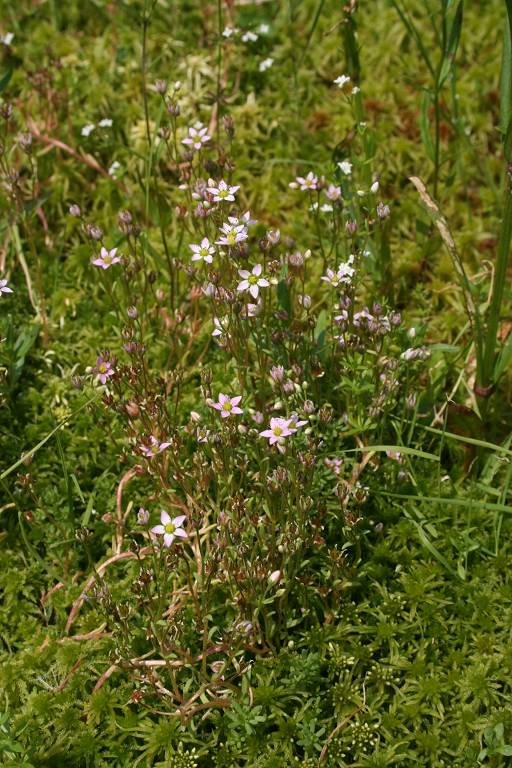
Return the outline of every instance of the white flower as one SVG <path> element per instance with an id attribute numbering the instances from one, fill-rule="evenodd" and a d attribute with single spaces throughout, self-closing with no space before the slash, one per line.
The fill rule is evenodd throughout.
<path id="1" fill-rule="evenodd" d="M 238 270 L 239 274 L 242 279 L 237 288 L 238 292 L 248 291 L 254 299 L 258 299 L 259 289 L 261 287 L 268 287 L 270 284 L 267 279 L 261 276 L 262 270 L 262 264 L 256 264 L 253 268 L 252 272 L 245 270 Z"/>
<path id="2" fill-rule="evenodd" d="M 224 223 L 221 228 L 221 238 L 215 243 L 221 245 L 225 245 L 232 247 L 238 243 L 247 239 L 248 235 L 247 228 L 242 224 L 234 224 Z"/>
<path id="3" fill-rule="evenodd" d="M 9 32 L 4 35 L 4 36 L 0 37 L 0 43 L 1 43 L 6 46 L 10 46 L 14 38 L 14 33 L 10 32 Z"/>
<path id="4" fill-rule="evenodd" d="M 360 92 L 360 88 L 358 86 L 354 86 L 352 89 L 352 95 L 355 95 Z"/>
<path id="5" fill-rule="evenodd" d="M 229 316 L 225 316 L 222 318 L 213 317 L 214 329 L 211 335 L 215 337 L 221 336 L 227 332 L 228 328 L 229 320 Z"/>
<path id="6" fill-rule="evenodd" d="M 333 210 L 333 206 L 329 204 L 324 204 L 320 207 L 320 211 L 323 212 L 332 212 Z"/>
<path id="7" fill-rule="evenodd" d="M 207 192 L 213 196 L 213 202 L 233 202 L 235 199 L 235 193 L 239 190 L 240 186 L 230 186 L 223 180 L 220 181 L 216 187 L 214 180 L 210 179 L 209 178 Z"/>
<path id="8" fill-rule="evenodd" d="M 192 260 L 193 261 L 203 260 L 208 263 L 211 264 L 213 260 L 213 256 L 215 253 L 215 248 L 211 245 L 209 240 L 205 237 L 201 241 L 200 245 L 192 244 L 189 246 L 193 253 Z"/>
<path id="9" fill-rule="evenodd" d="M 108 118 L 102 118 L 104 119 L 100 120 L 99 125 L 100 127 L 105 128 L 112 127 L 113 122 L 112 119 Z"/>
<path id="10" fill-rule="evenodd" d="M 235 27 L 232 27 L 226 26 L 222 33 L 223 37 L 228 38 L 229 38 L 238 32 L 239 32 L 239 29 Z"/>
<path id="11" fill-rule="evenodd" d="M 3 293 L 13 293 L 13 291 L 7 284 L 7 280 L 5 279 L 0 279 L 0 298 Z"/>
<path id="12" fill-rule="evenodd" d="M 120 168 L 121 166 L 119 162 L 118 161 L 114 161 L 111 165 L 108 170 L 108 172 L 110 176 L 115 178 L 117 172 Z"/>
<path id="13" fill-rule="evenodd" d="M 181 527 L 186 519 L 185 515 L 176 516 L 173 520 L 166 511 L 161 511 L 161 524 L 154 526 L 151 530 L 152 533 L 158 535 L 163 535 L 163 542 L 165 547 L 170 547 L 172 544 L 176 537 L 183 538 L 187 538 L 187 532 Z"/>
<path id="14" fill-rule="evenodd" d="M 263 35 L 268 34 L 270 30 L 270 26 L 266 23 L 261 23 L 258 28 L 258 32 Z"/>
<path id="15" fill-rule="evenodd" d="M 200 150 L 205 143 L 209 142 L 211 137 L 207 133 L 208 129 L 205 127 L 190 127 L 188 132 L 189 136 L 182 140 L 182 144 L 191 145 L 193 149 Z M 200 123 L 199 126 L 203 126 Z"/>
<path id="16" fill-rule="evenodd" d="M 81 130 L 81 135 L 85 137 L 87 137 L 94 131 L 96 126 L 93 124 L 86 124 Z"/>
<path id="17" fill-rule="evenodd" d="M 248 31 L 243 34 L 241 38 L 243 42 L 253 42 L 257 41 L 258 37 L 259 36 L 255 33 L 250 31 Z"/>
<path id="18" fill-rule="evenodd" d="M 346 175 L 350 176 L 352 171 L 352 163 L 347 160 L 337 163 L 338 166 L 342 172 Z"/>
<path id="19" fill-rule="evenodd" d="M 273 58 L 269 57 L 267 58 L 262 60 L 259 64 L 259 72 L 263 72 L 272 67 L 274 62 Z"/>
<path id="20" fill-rule="evenodd" d="M 327 274 L 321 277 L 321 280 L 327 282 L 331 285 L 336 288 L 342 283 L 350 283 L 351 279 L 355 272 L 355 270 L 351 265 L 353 262 L 353 256 L 351 256 L 347 262 L 342 262 L 339 266 L 337 271 L 335 272 L 331 269 L 327 268 Z"/>
<path id="21" fill-rule="evenodd" d="M 379 189 L 379 181 L 377 180 L 371 185 L 370 189 L 373 194 L 375 194 Z"/>
<path id="22" fill-rule="evenodd" d="M 350 77 L 345 75 L 341 75 L 333 81 L 337 86 L 341 89 L 352 80 L 351 79 Z"/>

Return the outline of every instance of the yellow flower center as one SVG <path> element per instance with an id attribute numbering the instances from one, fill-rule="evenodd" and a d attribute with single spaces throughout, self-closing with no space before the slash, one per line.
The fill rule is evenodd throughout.
<path id="1" fill-rule="evenodd" d="M 227 400 L 229 401 L 225 401 L 223 405 L 223 410 L 226 411 L 231 411 L 232 407 L 232 405 L 231 401 Z"/>
<path id="2" fill-rule="evenodd" d="M 273 428 L 273 431 L 274 435 L 279 437 L 282 434 L 283 430 L 281 427 L 277 426 Z"/>
<path id="3" fill-rule="evenodd" d="M 174 533 L 176 530 L 176 526 L 172 523 L 167 523 L 164 527 L 165 532 L 168 534 L 174 534 Z"/>

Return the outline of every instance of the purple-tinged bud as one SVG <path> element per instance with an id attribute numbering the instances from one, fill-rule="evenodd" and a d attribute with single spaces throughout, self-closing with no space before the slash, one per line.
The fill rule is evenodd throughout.
<path id="1" fill-rule="evenodd" d="M 167 89 L 167 81 L 164 79 L 157 79 L 154 84 L 154 87 L 157 93 L 163 95 L 166 93 Z"/>
<path id="2" fill-rule="evenodd" d="M 174 102 L 170 102 L 167 106 L 167 110 L 168 114 L 174 117 L 176 117 L 180 115 L 180 107 L 178 103 Z"/>
<path id="3" fill-rule="evenodd" d="M 284 379 L 285 371 L 283 365 L 273 366 L 270 371 L 270 375 L 272 379 L 275 383 L 281 383 Z"/>
<path id="4" fill-rule="evenodd" d="M 85 229 L 86 235 L 97 242 L 103 238 L 103 230 L 99 227 L 95 225 L 90 224 L 86 224 Z"/>
<path id="5" fill-rule="evenodd" d="M 289 379 L 284 382 L 283 386 L 283 390 L 285 394 L 291 394 L 295 391 L 294 382 L 290 379 Z"/>
<path id="6" fill-rule="evenodd" d="M 131 319 L 136 319 L 138 316 L 138 311 L 136 307 L 132 305 L 133 306 L 128 307 L 127 312 L 128 317 Z"/>
<path id="7" fill-rule="evenodd" d="M 223 126 L 225 131 L 229 138 L 233 138 L 235 131 L 233 118 L 230 116 L 223 116 Z"/>
<path id="8" fill-rule="evenodd" d="M 376 209 L 378 218 L 382 220 L 388 218 L 390 215 L 390 209 L 389 205 L 379 202 Z"/>
<path id="9" fill-rule="evenodd" d="M 72 216 L 77 218 L 81 217 L 81 211 L 80 207 L 76 204 L 72 204 L 69 208 L 69 214 Z"/>
<path id="10" fill-rule="evenodd" d="M 253 421 L 258 425 L 262 424 L 264 420 L 264 416 L 260 411 L 256 411 L 252 416 Z"/>
<path id="11" fill-rule="evenodd" d="M 358 226 L 357 221 L 353 220 L 348 220 L 345 225 L 345 229 L 347 236 L 351 236 L 355 235 L 358 229 Z"/>
<path id="12" fill-rule="evenodd" d="M 141 507 L 138 511 L 137 516 L 137 521 L 139 525 L 147 525 L 149 521 L 150 516 L 148 511 L 145 509 Z"/>
<path id="13" fill-rule="evenodd" d="M 314 413 L 316 409 L 314 404 L 313 401 L 312 401 L 308 399 L 304 402 L 303 409 L 305 413 L 309 415 Z"/>
<path id="14" fill-rule="evenodd" d="M 24 151 L 28 154 L 31 152 L 32 146 L 33 137 L 31 133 L 28 132 L 19 134 L 18 140 L 19 144 L 23 151 Z"/>
<path id="15" fill-rule="evenodd" d="M 266 235 L 266 238 L 270 246 L 274 246 L 278 244 L 280 241 L 280 231 L 281 230 L 278 229 L 274 230 L 269 230 Z"/>

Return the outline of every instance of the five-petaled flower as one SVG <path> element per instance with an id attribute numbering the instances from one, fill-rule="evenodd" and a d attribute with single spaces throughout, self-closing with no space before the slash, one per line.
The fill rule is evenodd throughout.
<path id="1" fill-rule="evenodd" d="M 150 530 L 154 534 L 163 536 L 163 542 L 165 547 L 170 547 L 176 538 L 187 538 L 187 534 L 182 526 L 186 518 L 184 514 L 171 519 L 170 515 L 166 512 L 162 511 L 160 516 L 161 524 L 155 526 Z"/>
<path id="2" fill-rule="evenodd" d="M 139 446 L 142 453 L 148 458 L 152 458 L 163 451 L 170 446 L 170 442 L 161 442 L 156 438 L 152 435 L 150 435 L 148 443 Z"/>
<path id="3" fill-rule="evenodd" d="M 221 393 L 219 393 L 218 402 L 211 403 L 211 407 L 212 407 L 220 411 L 222 417 L 225 418 L 235 414 L 242 414 L 243 410 L 237 406 L 241 400 L 241 396 L 231 397 L 231 398 Z"/>
<path id="4" fill-rule="evenodd" d="M 216 241 L 216 244 L 232 247 L 241 242 L 247 239 L 248 235 L 247 227 L 242 224 L 234 224 L 224 223 L 220 229 L 221 235 L 220 239 Z"/>
<path id="5" fill-rule="evenodd" d="M 189 246 L 193 253 L 192 260 L 193 261 L 203 260 L 208 263 L 211 264 L 215 253 L 215 249 L 210 243 L 209 239 L 205 237 L 201 241 L 200 245 L 192 244 Z"/>
<path id="6" fill-rule="evenodd" d="M 264 430 L 259 433 L 260 436 L 268 438 L 270 446 L 276 444 L 279 451 L 283 453 L 285 449 L 284 445 L 285 441 L 284 438 L 296 433 L 297 429 L 308 422 L 302 421 L 298 421 L 298 418 L 295 413 L 290 419 L 286 419 L 279 417 L 274 417 L 270 419 L 270 426 L 268 429 Z"/>
<path id="7" fill-rule="evenodd" d="M 262 264 L 256 264 L 251 273 L 247 270 L 238 270 L 239 274 L 242 279 L 237 288 L 238 291 L 249 291 L 252 297 L 256 299 L 258 296 L 260 287 L 268 287 L 270 284 L 268 280 L 261 276 L 262 272 Z"/>
<path id="8" fill-rule="evenodd" d="M 240 186 L 230 186 L 223 180 L 219 181 L 216 186 L 215 183 L 211 178 L 208 183 L 207 191 L 212 197 L 214 202 L 233 202 L 235 199 L 235 193 L 239 190 Z"/>
<path id="9" fill-rule="evenodd" d="M 321 280 L 327 282 L 332 286 L 336 288 L 342 283 L 350 283 L 355 271 L 355 270 L 351 265 L 353 262 L 353 256 L 351 256 L 348 261 L 340 264 L 336 272 L 329 268 L 326 270 L 327 274 L 321 277 Z"/>
<path id="10" fill-rule="evenodd" d="M 337 163 L 337 164 L 343 174 L 350 176 L 352 171 L 352 164 L 349 160 L 346 160 L 342 161 Z"/>
<path id="11" fill-rule="evenodd" d="M 310 171 L 306 177 L 296 177 L 296 182 L 292 183 L 294 187 L 297 183 L 302 191 L 307 191 L 316 190 L 318 187 L 318 178 Z"/>
<path id="12" fill-rule="evenodd" d="M 115 372 L 111 362 L 102 355 L 100 354 L 97 359 L 96 364 L 93 370 L 102 385 L 106 384 L 108 377 L 113 376 Z"/>
<path id="13" fill-rule="evenodd" d="M 197 129 L 193 127 L 190 127 L 188 133 L 189 134 L 186 138 L 182 140 L 182 143 L 186 145 L 190 145 L 193 149 L 198 150 L 202 149 L 203 145 L 209 141 L 211 137 L 207 133 L 208 129 L 204 127 Z"/>
<path id="14" fill-rule="evenodd" d="M 341 195 L 341 188 L 331 183 L 327 189 L 325 190 L 325 194 L 330 200 L 335 201 L 339 199 Z"/>
<path id="15" fill-rule="evenodd" d="M 118 248 L 114 248 L 109 251 L 103 246 L 100 251 L 100 255 L 93 259 L 92 264 L 101 267 L 105 270 L 114 264 L 121 262 L 121 257 L 116 255 L 117 249 Z"/>
<path id="16" fill-rule="evenodd" d="M 5 279 L 0 279 L 0 296 L 4 293 L 13 293 L 13 291 L 7 284 L 7 280 Z"/>
<path id="17" fill-rule="evenodd" d="M 350 77 L 346 75 L 341 75 L 333 81 L 337 86 L 341 89 L 352 80 L 351 79 Z"/>

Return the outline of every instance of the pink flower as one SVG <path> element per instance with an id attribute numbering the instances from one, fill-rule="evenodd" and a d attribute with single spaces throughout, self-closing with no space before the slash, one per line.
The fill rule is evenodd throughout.
<path id="1" fill-rule="evenodd" d="M 303 191 L 309 191 L 316 190 L 318 186 L 318 178 L 310 171 L 306 177 L 296 177 L 296 182 L 292 182 L 293 186 L 299 185 L 300 189 Z"/>
<path id="2" fill-rule="evenodd" d="M 327 189 L 325 190 L 325 194 L 329 200 L 335 201 L 339 199 L 341 195 L 341 188 L 331 183 Z"/>
<path id="3" fill-rule="evenodd" d="M 116 255 L 117 249 L 118 248 L 114 248 L 109 251 L 103 246 L 100 251 L 100 256 L 96 257 L 92 262 L 93 265 L 100 266 L 105 270 L 114 264 L 119 263 L 122 259 Z"/>
<path id="4" fill-rule="evenodd" d="M 277 447 L 280 452 L 284 452 L 285 449 L 284 444 L 285 443 L 284 438 L 293 434 L 302 426 L 303 426 L 308 422 L 304 421 L 299 421 L 297 414 L 293 414 L 290 419 L 286 419 L 279 417 L 270 419 L 270 428 L 259 433 L 260 436 L 268 438 L 270 446 L 271 445 L 277 444 Z"/>
<path id="5" fill-rule="evenodd" d="M 188 130 L 189 136 L 182 140 L 182 143 L 186 145 L 191 145 L 194 150 L 198 150 L 202 149 L 203 145 L 208 142 L 211 138 L 207 133 L 208 128 L 204 127 L 199 129 L 192 127 Z"/>
<path id="6" fill-rule="evenodd" d="M 5 279 L 0 279 L 0 296 L 4 293 L 11 293 L 13 292 L 11 288 L 7 286 L 7 280 Z"/>
<path id="7" fill-rule="evenodd" d="M 189 246 L 193 253 L 192 261 L 197 261 L 202 259 L 207 263 L 211 264 L 213 260 L 213 256 L 215 253 L 215 248 L 211 245 L 209 240 L 206 237 L 202 240 L 200 245 L 194 244 Z"/>
<path id="8" fill-rule="evenodd" d="M 266 278 L 261 277 L 262 269 L 262 264 L 256 264 L 253 268 L 252 273 L 246 270 L 239 270 L 239 274 L 243 279 L 239 284 L 236 291 L 249 291 L 252 297 L 256 299 L 258 298 L 259 290 L 260 287 L 268 287 L 270 284 Z"/>
<path id="9" fill-rule="evenodd" d="M 161 520 L 161 524 L 154 526 L 151 530 L 151 532 L 157 535 L 163 535 L 163 540 L 164 546 L 169 547 L 171 546 L 176 537 L 183 538 L 187 538 L 187 532 L 181 527 L 186 518 L 184 514 L 171 519 L 170 515 L 166 512 L 162 511 L 160 516 Z"/>
<path id="10" fill-rule="evenodd" d="M 142 444 L 139 446 L 142 453 L 148 458 L 152 458 L 163 451 L 170 446 L 170 442 L 164 442 L 160 443 L 152 434 L 149 438 L 149 444 Z"/>
<path id="11" fill-rule="evenodd" d="M 270 425 L 269 429 L 260 432 L 259 435 L 269 439 L 269 444 L 273 445 L 278 442 L 278 447 L 284 443 L 284 438 L 294 433 L 294 430 L 290 429 L 289 420 L 278 417 L 270 419 Z"/>
<path id="12" fill-rule="evenodd" d="M 241 400 L 241 396 L 232 397 L 231 398 L 221 393 L 220 392 L 217 403 L 212 403 L 210 406 L 220 411 L 223 418 L 236 414 L 242 414 L 243 410 L 237 406 Z"/>
<path id="13" fill-rule="evenodd" d="M 113 368 L 112 363 L 104 358 L 103 355 L 99 355 L 96 362 L 95 368 L 93 369 L 98 379 L 102 385 L 106 384 L 108 377 L 112 376 L 115 372 Z"/>

